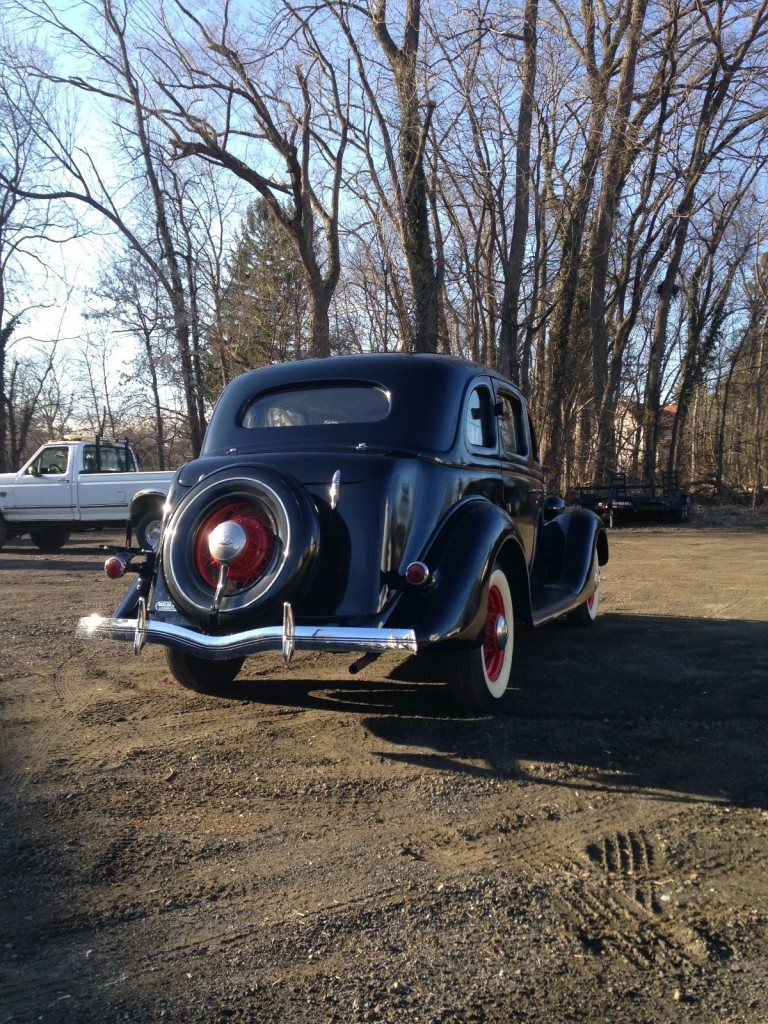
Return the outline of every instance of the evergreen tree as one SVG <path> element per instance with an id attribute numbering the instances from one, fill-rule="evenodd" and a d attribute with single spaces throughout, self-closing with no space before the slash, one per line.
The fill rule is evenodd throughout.
<path id="1" fill-rule="evenodd" d="M 308 290 L 302 266 L 293 248 L 264 201 L 259 199 L 248 208 L 236 247 L 229 264 L 229 280 L 222 297 L 216 335 L 212 346 L 218 357 L 218 368 L 225 382 L 244 370 L 272 363 L 301 358 L 309 354 L 311 339 Z"/>

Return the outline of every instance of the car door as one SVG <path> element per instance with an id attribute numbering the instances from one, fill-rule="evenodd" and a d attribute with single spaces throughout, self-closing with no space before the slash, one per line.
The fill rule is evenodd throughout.
<path id="1" fill-rule="evenodd" d="M 69 469 L 70 450 L 68 445 L 52 444 L 43 447 L 24 468 L 18 477 L 13 489 L 13 501 L 18 519 L 70 519 L 72 515 L 71 483 Z"/>
<path id="2" fill-rule="evenodd" d="M 503 496 L 503 505 L 515 521 L 524 545 L 529 567 L 533 559 L 537 527 L 544 496 L 543 475 L 538 454 L 535 436 L 522 397 L 508 386 L 496 381 L 496 410 L 500 450 Z"/>

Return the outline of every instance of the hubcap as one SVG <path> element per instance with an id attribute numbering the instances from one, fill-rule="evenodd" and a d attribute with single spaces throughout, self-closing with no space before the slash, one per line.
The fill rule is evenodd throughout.
<path id="1" fill-rule="evenodd" d="M 503 652 L 506 648 L 509 637 L 509 633 L 507 623 L 504 616 L 500 615 L 496 622 L 496 643 L 499 650 Z"/>
<path id="2" fill-rule="evenodd" d="M 235 560 L 242 552 L 247 544 L 248 536 L 242 525 L 236 521 L 225 521 L 214 528 L 208 536 L 208 544 L 211 555 L 217 562 L 227 564 Z"/>
<path id="3" fill-rule="evenodd" d="M 277 542 L 271 517 L 260 503 L 244 500 L 227 502 L 209 513 L 198 528 L 193 544 L 194 563 L 200 576 L 213 588 L 217 587 L 222 563 L 227 565 L 228 586 L 248 587 L 261 578 L 270 563 Z"/>
<path id="4" fill-rule="evenodd" d="M 504 663 L 504 657 L 509 638 L 509 629 L 504 612 L 504 601 L 500 590 L 495 586 L 490 588 L 488 596 L 486 624 L 483 647 L 483 656 L 487 675 L 490 682 L 495 682 L 500 676 Z"/>

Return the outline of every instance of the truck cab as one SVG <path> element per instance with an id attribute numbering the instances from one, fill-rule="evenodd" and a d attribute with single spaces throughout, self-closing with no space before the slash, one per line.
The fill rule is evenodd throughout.
<path id="1" fill-rule="evenodd" d="M 87 438 L 73 436 L 45 443 L 16 473 L 0 475 L 0 547 L 6 539 L 28 532 L 36 545 L 44 550 L 56 550 L 64 544 L 73 530 L 132 524 L 138 528 L 140 519 L 152 509 L 159 521 L 163 500 L 173 473 L 142 473 L 135 453 L 127 442 L 109 442 L 97 437 Z M 131 503 L 140 491 L 145 499 L 134 507 Z"/>

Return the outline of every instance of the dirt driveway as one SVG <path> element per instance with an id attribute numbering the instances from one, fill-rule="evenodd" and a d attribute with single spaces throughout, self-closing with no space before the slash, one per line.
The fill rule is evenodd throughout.
<path id="1" fill-rule="evenodd" d="M 249 1022 L 253 1024 L 381 1021 L 390 1024 L 557 1022 L 766 1024 L 768 1004 L 768 531 L 688 527 L 612 531 L 601 616 L 591 631 L 556 624 L 517 639 L 515 688 L 498 718 L 460 718 L 440 687 L 415 683 L 399 661 L 380 662 L 353 678 L 345 671 L 351 658 L 297 656 L 288 671 L 272 656 L 247 662 L 235 695 L 218 700 L 186 692 L 170 680 L 161 650 L 148 648 L 138 660 L 125 645 L 82 643 L 73 636 L 79 615 L 112 610 L 124 588 L 101 575 L 102 555 L 87 535 L 52 557 L 18 541 L 0 552 L 3 598 L 0 685 L 0 1022 Z"/>

